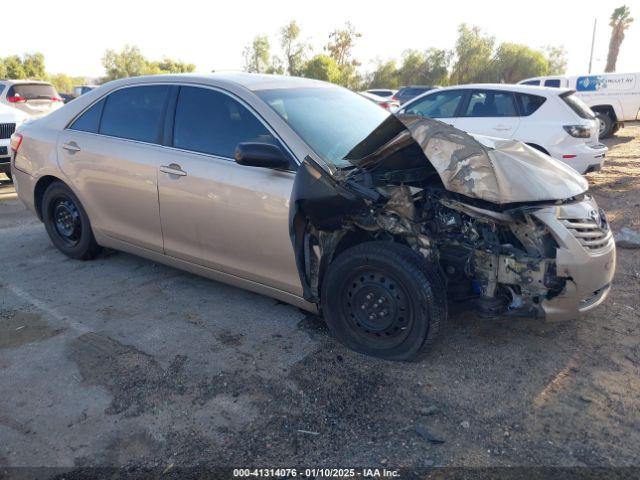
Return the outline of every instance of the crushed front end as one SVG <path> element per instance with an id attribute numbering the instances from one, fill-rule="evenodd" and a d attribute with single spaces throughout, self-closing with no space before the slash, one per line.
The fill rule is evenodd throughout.
<path id="1" fill-rule="evenodd" d="M 307 158 L 298 173 L 292 196 L 291 234 L 306 299 L 320 304 L 319 288 L 325 270 L 334 257 L 349 246 L 368 240 L 384 240 L 402 243 L 412 248 L 440 270 L 450 300 L 468 302 L 484 316 L 516 315 L 559 320 L 574 318 L 601 303 L 608 293 L 615 269 L 615 246 L 604 214 L 586 193 L 586 181 L 557 162 L 517 142 L 475 138 L 440 122 L 412 117 L 391 117 L 346 156 L 351 165 L 334 168 Z"/>

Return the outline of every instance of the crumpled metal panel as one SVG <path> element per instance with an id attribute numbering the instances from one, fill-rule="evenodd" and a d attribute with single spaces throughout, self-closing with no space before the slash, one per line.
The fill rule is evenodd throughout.
<path id="1" fill-rule="evenodd" d="M 346 159 L 362 169 L 374 169 L 378 172 L 386 170 L 399 170 L 416 167 L 415 158 L 407 162 L 399 152 L 413 142 L 417 143 L 442 180 L 444 187 L 449 191 L 499 204 L 566 199 L 584 193 L 588 187 L 586 180 L 574 170 L 560 162 L 518 141 L 471 135 L 439 121 L 412 115 L 396 115 L 395 120 L 391 116 L 364 140 L 347 155 Z"/>

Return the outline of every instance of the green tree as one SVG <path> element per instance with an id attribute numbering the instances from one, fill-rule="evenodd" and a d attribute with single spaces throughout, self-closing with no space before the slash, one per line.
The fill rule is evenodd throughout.
<path id="1" fill-rule="evenodd" d="M 284 56 L 284 68 L 288 74 L 293 76 L 300 75 L 304 66 L 307 53 L 310 49 L 309 45 L 300 40 L 300 29 L 295 20 L 291 20 L 288 24 L 282 27 L 280 31 L 280 43 Z"/>
<path id="2" fill-rule="evenodd" d="M 534 50 L 524 45 L 509 43 L 502 43 L 497 50 L 493 62 L 496 72 L 497 80 L 507 83 L 515 83 L 523 79 L 531 77 L 546 75 L 549 69 L 549 63 L 542 52 Z"/>
<path id="3" fill-rule="evenodd" d="M 486 82 L 494 80 L 496 76 L 492 63 L 492 59 L 495 41 L 494 37 L 483 35 L 479 27 L 470 27 L 463 23 L 458 27 L 458 37 L 455 48 L 456 60 L 451 73 L 451 84 L 462 84 L 476 82 Z"/>
<path id="4" fill-rule="evenodd" d="M 608 50 L 605 72 L 615 72 L 617 60 L 621 45 L 625 37 L 625 32 L 634 20 L 630 15 L 630 8 L 624 5 L 615 9 L 610 18 L 610 25 L 612 29 Z"/>
<path id="5" fill-rule="evenodd" d="M 109 81 L 121 78 L 138 76 L 150 73 L 148 62 L 141 53 L 138 47 L 129 45 L 125 45 L 123 49 L 119 52 L 112 50 L 107 50 L 103 56 L 102 63 L 106 72 L 105 81 Z"/>
<path id="6" fill-rule="evenodd" d="M 25 54 L 22 61 L 24 72 L 26 78 L 35 79 L 43 79 L 46 77 L 45 62 L 44 55 L 41 53 L 34 53 L 32 54 Z"/>
<path id="7" fill-rule="evenodd" d="M 315 56 L 306 63 L 302 72 L 302 76 L 309 78 L 327 81 L 334 83 L 340 83 L 342 79 L 342 74 L 340 68 L 334 58 L 323 54 Z"/>
<path id="8" fill-rule="evenodd" d="M 335 30 L 329 34 L 329 42 L 325 47 L 330 56 L 336 61 L 337 65 L 341 67 L 350 64 L 356 66 L 360 65 L 358 61 L 352 58 L 352 52 L 357 39 L 363 36 L 362 34 L 357 32 L 354 26 L 348 21 L 343 28 Z"/>
<path id="9" fill-rule="evenodd" d="M 158 62 L 154 62 L 154 66 L 158 66 L 157 67 L 161 73 L 190 73 L 195 71 L 195 65 L 166 57 L 164 57 L 162 61 Z"/>
<path id="10" fill-rule="evenodd" d="M 329 55 L 336 63 L 340 71 L 340 79 L 337 83 L 352 89 L 360 89 L 363 85 L 363 78 L 358 74 L 357 67 L 361 64 L 353 56 L 353 52 L 357 39 L 362 37 L 362 34 L 356 31 L 355 27 L 348 21 L 343 28 L 332 31 L 329 35 L 329 41 L 325 48 Z"/>
<path id="11" fill-rule="evenodd" d="M 245 47 L 243 54 L 244 58 L 244 70 L 251 73 L 266 73 L 270 66 L 270 43 L 266 35 L 259 35 L 254 38 L 250 46 Z"/>
<path id="12" fill-rule="evenodd" d="M 431 48 L 424 52 L 416 50 L 408 50 L 403 53 L 402 65 L 399 70 L 399 83 L 402 85 L 446 85 L 448 82 L 449 71 L 449 66 L 451 58 L 451 53 L 446 50 Z"/>
<path id="13" fill-rule="evenodd" d="M 13 56 L 6 57 L 3 62 L 6 73 L 6 78 L 11 79 L 23 79 L 27 78 L 21 58 L 17 55 L 11 55 Z"/>
<path id="14" fill-rule="evenodd" d="M 399 88 L 399 72 L 395 61 L 391 60 L 384 63 L 379 62 L 375 70 L 371 75 L 371 79 L 369 83 L 370 88 Z"/>
<path id="15" fill-rule="evenodd" d="M 551 46 L 547 46 L 543 48 L 543 52 L 545 53 L 549 66 L 547 75 L 563 75 L 566 73 L 567 63 L 566 52 L 563 47 Z"/>
<path id="16" fill-rule="evenodd" d="M 4 60 L 3 58 L 0 58 L 0 79 L 8 78 L 7 77 L 7 71 Z"/>
<path id="17" fill-rule="evenodd" d="M 399 77 L 399 85 L 412 85 L 421 84 L 421 77 L 425 68 L 426 58 L 423 52 L 411 49 L 403 52 L 401 66 L 398 73 Z"/>

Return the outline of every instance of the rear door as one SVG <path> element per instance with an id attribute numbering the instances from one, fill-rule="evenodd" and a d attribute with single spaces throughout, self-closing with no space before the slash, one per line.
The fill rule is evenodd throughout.
<path id="1" fill-rule="evenodd" d="M 158 252 L 163 252 L 162 233 L 160 223 L 157 183 L 158 168 L 166 159 L 167 149 L 159 145 L 161 141 L 163 123 L 170 86 L 166 85 L 142 85 L 122 88 L 113 92 L 86 110 L 66 129 L 60 134 L 58 141 L 58 157 L 61 168 L 71 181 L 90 217 L 93 228 L 115 239 Z"/>
<path id="2" fill-rule="evenodd" d="M 512 138 L 519 125 L 520 121 L 513 94 L 509 91 L 495 90 L 473 89 L 470 93 L 455 124 L 456 128 L 472 133 L 501 138 Z"/>
<path id="3" fill-rule="evenodd" d="M 447 90 L 441 91 L 437 90 L 420 98 L 408 105 L 404 111 L 407 114 L 419 115 L 424 117 L 438 119 L 453 126 L 457 126 L 457 121 L 456 116 L 458 115 L 466 93 L 464 89 L 458 89 L 454 90 Z"/>
<path id="4" fill-rule="evenodd" d="M 282 146 L 261 120 L 242 102 L 223 91 L 206 87 L 182 86 L 176 101 L 173 126 L 171 133 L 172 158 L 160 167 L 159 180 L 159 197 L 165 253 L 174 257 L 299 295 L 301 287 L 289 234 L 289 203 L 295 172 L 238 165 L 234 160 L 235 147 L 241 142 L 265 142 Z"/>

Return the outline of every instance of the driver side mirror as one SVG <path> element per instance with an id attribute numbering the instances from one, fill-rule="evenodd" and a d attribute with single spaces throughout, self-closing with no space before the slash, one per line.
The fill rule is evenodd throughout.
<path id="1" fill-rule="evenodd" d="M 290 161 L 281 149 L 277 146 L 269 143 L 251 142 L 241 142 L 236 147 L 234 155 L 236 163 L 241 165 L 274 169 L 288 169 L 290 166 Z"/>

